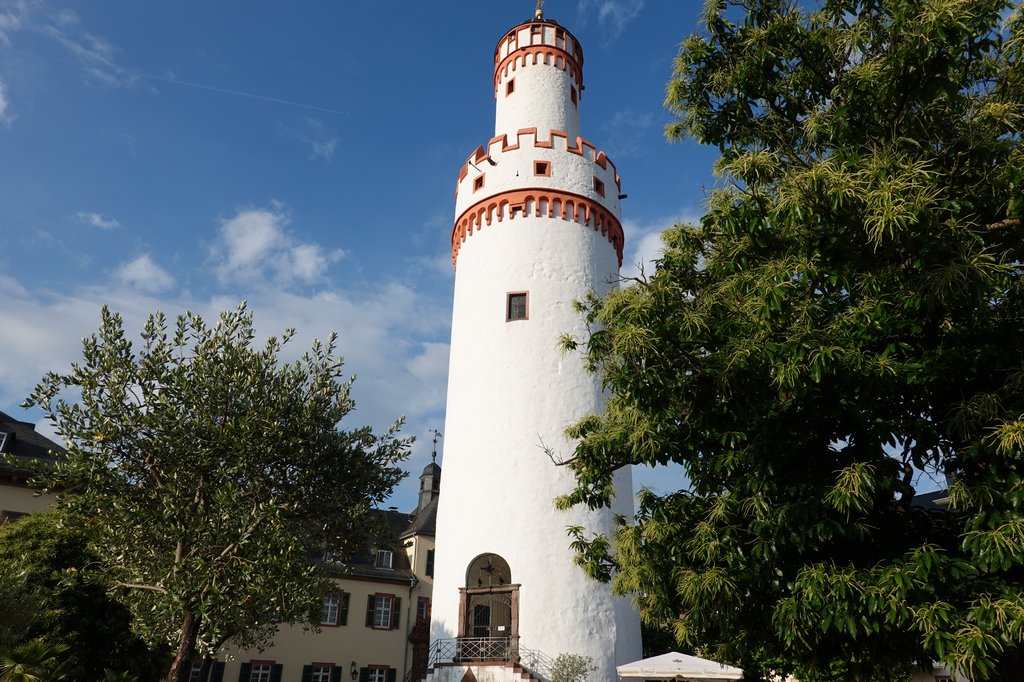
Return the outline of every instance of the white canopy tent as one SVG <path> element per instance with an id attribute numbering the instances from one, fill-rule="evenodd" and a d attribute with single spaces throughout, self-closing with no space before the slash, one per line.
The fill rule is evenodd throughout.
<path id="1" fill-rule="evenodd" d="M 665 654 L 629 663 L 616 668 L 618 675 L 624 680 L 674 680 L 678 682 L 713 682 L 725 680 L 740 680 L 743 676 L 742 669 L 722 664 L 709 660 L 676 652 Z"/>

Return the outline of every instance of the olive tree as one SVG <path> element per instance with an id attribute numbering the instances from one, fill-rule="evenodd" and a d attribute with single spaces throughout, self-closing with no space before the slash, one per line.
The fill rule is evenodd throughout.
<path id="1" fill-rule="evenodd" d="M 385 499 L 404 474 L 397 465 L 407 455 L 409 440 L 397 437 L 398 424 L 378 435 L 368 427 L 342 428 L 338 424 L 354 409 L 350 380 L 344 380 L 333 336 L 325 343 L 316 342 L 298 361 L 285 362 L 279 357 L 293 331 L 256 346 L 252 315 L 243 304 L 209 325 L 198 315 L 185 312 L 171 329 L 159 311 L 148 318 L 137 346 L 126 337 L 121 317 L 104 307 L 98 332 L 83 340 L 83 357 L 64 373 L 47 373 L 26 404 L 42 407 L 68 448 L 52 470 L 39 472 L 40 483 L 57 494 L 65 513 L 88 527 L 93 549 L 112 580 L 112 590 L 132 608 L 135 629 L 153 644 L 168 644 L 176 652 L 165 677 L 170 682 L 184 682 L 195 657 L 211 655 L 229 638 L 244 647 L 266 644 L 280 622 L 314 622 L 327 581 L 314 560 L 326 549 L 343 555 L 363 546 L 372 525 L 371 508 Z"/>

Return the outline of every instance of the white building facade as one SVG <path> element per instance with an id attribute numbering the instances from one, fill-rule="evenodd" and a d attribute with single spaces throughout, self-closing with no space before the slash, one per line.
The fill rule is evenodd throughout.
<path id="1" fill-rule="evenodd" d="M 552 500 L 574 487 L 571 473 L 551 460 L 570 456 L 574 445 L 563 436 L 567 425 L 602 408 L 603 396 L 594 376 L 585 371 L 580 356 L 559 349 L 562 334 L 584 335 L 586 331 L 574 303 L 592 293 L 603 294 L 615 286 L 623 250 L 618 173 L 606 155 L 581 137 L 579 109 L 584 84 L 582 48 L 569 30 L 539 15 L 503 35 L 494 53 L 495 135 L 469 157 L 458 178 L 451 253 L 456 270 L 447 409 L 445 459 L 446 494 L 439 501 L 432 640 L 457 640 L 453 660 L 487 659 L 487 651 L 473 647 L 501 646 L 506 639 L 513 652 L 538 651 L 552 658 L 562 652 L 590 656 L 599 667 L 598 679 L 616 679 L 614 666 L 641 658 L 639 617 L 627 599 L 612 597 L 609 586 L 590 581 L 574 563 L 566 527 L 582 526 L 590 533 L 612 533 L 614 514 L 632 514 L 630 471 L 619 471 L 615 509 L 557 511 Z M 497 671 L 480 667 L 471 677 L 491 679 Z"/>

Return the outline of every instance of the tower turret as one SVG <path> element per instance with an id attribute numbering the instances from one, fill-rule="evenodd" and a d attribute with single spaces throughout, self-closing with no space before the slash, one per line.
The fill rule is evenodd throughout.
<path id="1" fill-rule="evenodd" d="M 494 90 L 496 102 L 495 135 L 512 134 L 521 128 L 536 127 L 541 130 L 561 130 L 573 141 L 580 133 L 579 104 L 583 89 L 583 51 L 577 39 L 567 30 L 553 21 L 537 18 L 514 27 L 502 37 L 494 51 Z"/>

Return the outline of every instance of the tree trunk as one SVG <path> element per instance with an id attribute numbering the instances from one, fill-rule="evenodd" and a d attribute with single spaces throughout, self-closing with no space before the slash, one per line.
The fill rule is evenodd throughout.
<path id="1" fill-rule="evenodd" d="M 182 619 L 181 631 L 176 652 L 164 682 L 189 682 L 191 667 L 195 652 L 195 646 L 198 630 L 198 622 L 191 610 L 186 609 Z"/>

